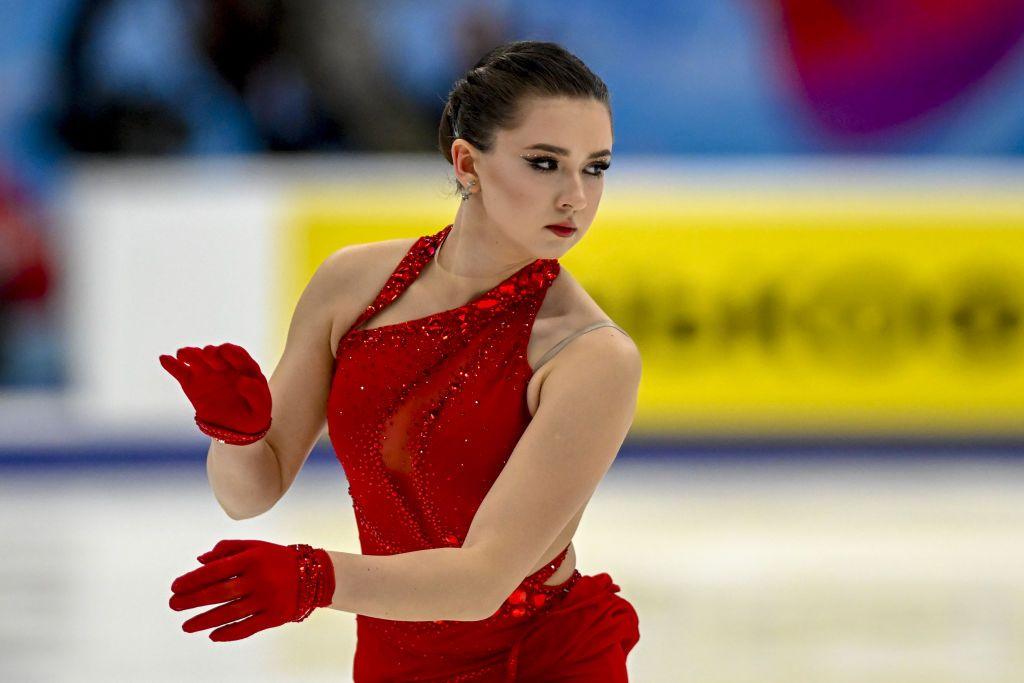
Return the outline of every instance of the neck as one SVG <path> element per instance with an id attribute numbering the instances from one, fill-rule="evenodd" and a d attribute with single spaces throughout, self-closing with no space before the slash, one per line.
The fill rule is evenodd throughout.
<path id="1" fill-rule="evenodd" d="M 496 230 L 480 223 L 473 223 L 461 206 L 451 229 L 435 252 L 433 261 L 437 271 L 452 282 L 475 286 L 488 282 L 496 284 L 537 259 L 533 258 L 514 260 L 511 255 L 512 249 L 504 247 L 492 237 L 499 234 Z"/>

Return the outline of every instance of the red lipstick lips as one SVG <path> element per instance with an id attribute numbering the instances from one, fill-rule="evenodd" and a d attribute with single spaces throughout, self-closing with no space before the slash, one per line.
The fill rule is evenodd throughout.
<path id="1" fill-rule="evenodd" d="M 566 227 L 561 224 L 556 224 L 552 225 L 545 226 L 545 227 L 559 235 L 559 236 L 566 237 L 570 236 L 575 233 L 576 229 L 575 227 Z"/>

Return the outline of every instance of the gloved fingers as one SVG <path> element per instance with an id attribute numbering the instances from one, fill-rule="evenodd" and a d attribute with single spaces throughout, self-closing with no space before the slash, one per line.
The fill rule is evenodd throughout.
<path id="1" fill-rule="evenodd" d="M 266 612 L 258 612 L 255 614 L 242 620 L 217 629 L 210 634 L 209 638 L 215 642 L 239 640 L 250 636 L 259 631 L 287 623 L 281 620 L 273 621 Z"/>
<path id="2" fill-rule="evenodd" d="M 258 364 L 243 347 L 227 342 L 219 346 L 219 353 L 224 360 L 238 370 L 250 375 L 258 376 L 263 374 Z"/>
<path id="3" fill-rule="evenodd" d="M 197 557 L 197 560 L 204 564 L 218 558 L 227 556 L 241 551 L 257 543 L 252 540 L 226 539 L 220 541 L 209 551 Z"/>
<path id="4" fill-rule="evenodd" d="M 242 376 L 238 381 L 237 386 L 240 394 L 252 413 L 257 414 L 269 413 L 271 409 L 271 397 L 266 380 L 262 378 L 258 379 L 251 377 Z"/>
<path id="5" fill-rule="evenodd" d="M 216 371 L 222 371 L 227 369 L 230 367 L 218 354 L 215 346 L 211 344 L 203 347 L 203 359 L 210 367 Z"/>
<path id="6" fill-rule="evenodd" d="M 176 578 L 172 583 L 171 588 L 174 593 L 185 594 L 193 592 L 243 573 L 247 563 L 245 553 L 241 552 L 213 561 Z"/>
<path id="7" fill-rule="evenodd" d="M 202 350 L 196 347 L 184 347 L 178 350 L 177 355 L 178 359 L 184 362 L 191 368 L 199 371 L 212 369 L 208 362 L 204 359 Z"/>
<path id="8" fill-rule="evenodd" d="M 226 343 L 217 347 L 217 354 L 227 365 L 233 368 L 240 373 L 246 374 L 251 373 L 251 369 L 245 357 L 237 352 L 237 346 Z"/>
<path id="9" fill-rule="evenodd" d="M 189 367 L 174 357 L 163 353 L 159 358 L 161 366 L 175 378 L 183 388 L 191 381 L 191 371 Z"/>
<path id="10" fill-rule="evenodd" d="M 197 607 L 221 603 L 249 595 L 248 584 L 240 577 L 231 577 L 195 590 L 186 592 L 176 591 L 169 601 L 169 606 L 176 611 L 180 611 Z"/>
<path id="11" fill-rule="evenodd" d="M 255 602 L 244 595 L 230 602 L 221 605 L 189 619 L 182 624 L 182 630 L 186 632 L 191 633 L 227 624 L 249 616 L 259 610 Z"/>

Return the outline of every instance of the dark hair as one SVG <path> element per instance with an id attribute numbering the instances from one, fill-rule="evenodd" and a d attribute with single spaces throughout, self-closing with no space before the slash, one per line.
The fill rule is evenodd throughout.
<path id="1" fill-rule="evenodd" d="M 556 43 L 537 41 L 513 41 L 493 48 L 456 82 L 448 95 L 438 130 L 438 149 L 452 165 L 451 145 L 458 136 L 485 152 L 491 148 L 498 129 L 516 128 L 521 112 L 521 99 L 548 96 L 594 99 L 606 106 L 611 117 L 610 95 L 604 82 L 577 57 Z M 456 179 L 456 191 L 461 187 Z"/>

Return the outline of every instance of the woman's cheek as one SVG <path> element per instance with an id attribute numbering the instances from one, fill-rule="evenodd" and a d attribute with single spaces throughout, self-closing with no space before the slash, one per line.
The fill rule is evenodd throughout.
<path id="1" fill-rule="evenodd" d="M 525 179 L 517 179 L 513 185 L 509 189 L 509 194 L 515 197 L 516 201 L 529 200 L 535 198 L 543 186 L 534 179 L 527 178 Z"/>

